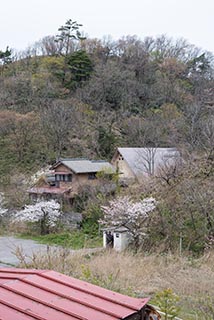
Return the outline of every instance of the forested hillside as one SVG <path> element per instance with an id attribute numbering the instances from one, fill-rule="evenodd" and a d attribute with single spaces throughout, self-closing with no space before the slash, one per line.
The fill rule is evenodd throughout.
<path id="1" fill-rule="evenodd" d="M 214 166 L 214 64 L 213 55 L 198 48 L 182 39 L 170 39 L 163 35 L 156 38 L 148 38 L 140 39 L 135 36 L 124 37 L 114 42 L 111 38 L 95 39 L 85 39 L 80 32 L 81 26 L 70 20 L 58 30 L 57 36 L 47 36 L 22 53 L 11 52 L 9 48 L 0 52 L 0 171 L 1 191 L 15 192 L 25 178 L 42 166 L 52 163 L 58 156 L 82 157 L 111 159 L 116 147 L 177 147 L 182 153 L 185 166 L 173 175 L 160 177 L 148 187 L 141 187 L 141 193 L 152 194 L 162 201 L 161 207 L 153 221 L 150 232 L 154 241 L 166 240 L 169 245 L 183 236 L 185 246 L 196 250 L 209 244 L 214 234 L 214 208 L 213 204 L 214 192 L 213 172 Z"/>

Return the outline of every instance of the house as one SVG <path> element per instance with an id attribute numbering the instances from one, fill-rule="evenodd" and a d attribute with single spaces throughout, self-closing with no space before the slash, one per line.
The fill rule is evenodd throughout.
<path id="1" fill-rule="evenodd" d="M 175 148 L 118 148 L 115 153 L 113 157 L 111 162 L 115 169 L 119 171 L 120 180 L 132 182 L 137 180 L 138 181 L 156 175 L 161 168 L 165 166 L 169 167 L 171 165 L 175 164 L 180 157 L 179 151 Z"/>
<path id="2" fill-rule="evenodd" d="M 66 199 L 70 201 L 79 193 L 80 188 L 86 186 L 95 187 L 101 185 L 102 179 L 98 177 L 98 173 L 103 173 L 107 175 L 112 174 L 115 170 L 113 166 L 109 162 L 102 160 L 96 160 L 68 158 L 64 158 L 58 160 L 50 169 L 50 171 L 42 176 L 33 187 L 28 190 L 29 195 L 32 200 L 41 199 Z"/>
<path id="3" fill-rule="evenodd" d="M 145 298 L 138 299 L 120 294 L 56 272 L 48 270 L 37 270 L 9 268 L 0 268 L 0 316 L 1 320 L 53 320 L 57 319 L 62 320 L 118 320 L 122 319 L 131 320 L 144 320 L 148 319 L 159 320 L 160 316 L 155 309 L 147 304 L 149 299 Z"/>

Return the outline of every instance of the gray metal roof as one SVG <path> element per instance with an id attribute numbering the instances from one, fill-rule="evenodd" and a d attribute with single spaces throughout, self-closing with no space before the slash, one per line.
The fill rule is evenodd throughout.
<path id="1" fill-rule="evenodd" d="M 159 168 L 164 165 L 169 165 L 174 163 L 176 159 L 180 158 L 180 154 L 176 148 L 118 148 L 118 151 L 126 162 L 135 175 L 138 176 L 141 174 L 149 174 L 150 172 L 151 166 L 153 166 L 153 173 L 156 173 Z"/>
<path id="2" fill-rule="evenodd" d="M 71 169 L 73 172 L 78 173 L 90 173 L 94 172 L 94 173 L 102 171 L 106 171 L 110 173 L 115 171 L 114 167 L 108 162 L 104 160 L 99 160 L 79 159 L 65 158 L 67 159 L 59 159 L 59 162 L 63 164 L 67 167 Z"/>

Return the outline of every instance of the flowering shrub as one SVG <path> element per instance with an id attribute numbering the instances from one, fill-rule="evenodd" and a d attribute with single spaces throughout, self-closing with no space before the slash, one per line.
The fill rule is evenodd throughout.
<path id="1" fill-rule="evenodd" d="M 2 193 L 0 193 L 0 217 L 2 217 L 6 214 L 8 210 L 4 208 L 4 197 Z"/>
<path id="2" fill-rule="evenodd" d="M 116 200 L 110 201 L 109 206 L 104 206 L 102 207 L 104 215 L 103 219 L 98 222 L 105 226 L 118 228 L 119 227 L 126 227 L 129 231 L 132 236 L 135 246 L 139 246 L 142 240 L 146 235 L 146 223 L 148 219 L 150 212 L 156 208 L 157 201 L 153 198 L 145 198 L 144 200 L 137 202 L 133 202 L 129 197 L 125 196 L 126 197 L 120 197 Z"/>
<path id="3" fill-rule="evenodd" d="M 49 233 L 50 228 L 51 228 L 55 227 L 61 213 L 60 210 L 60 204 L 54 200 L 49 200 L 51 201 L 40 201 L 33 205 L 27 205 L 23 210 L 19 211 L 15 214 L 15 219 L 13 220 L 20 221 L 33 222 L 31 223 L 38 222 L 40 225 L 40 230 L 41 234 L 45 234 Z"/>

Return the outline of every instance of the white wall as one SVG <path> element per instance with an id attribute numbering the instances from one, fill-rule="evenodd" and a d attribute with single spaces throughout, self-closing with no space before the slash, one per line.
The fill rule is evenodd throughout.
<path id="1" fill-rule="evenodd" d="M 130 241 L 130 235 L 126 232 L 120 233 L 122 232 L 116 232 L 115 230 L 114 235 L 114 249 L 117 251 L 122 251 L 127 248 L 128 245 Z"/>

